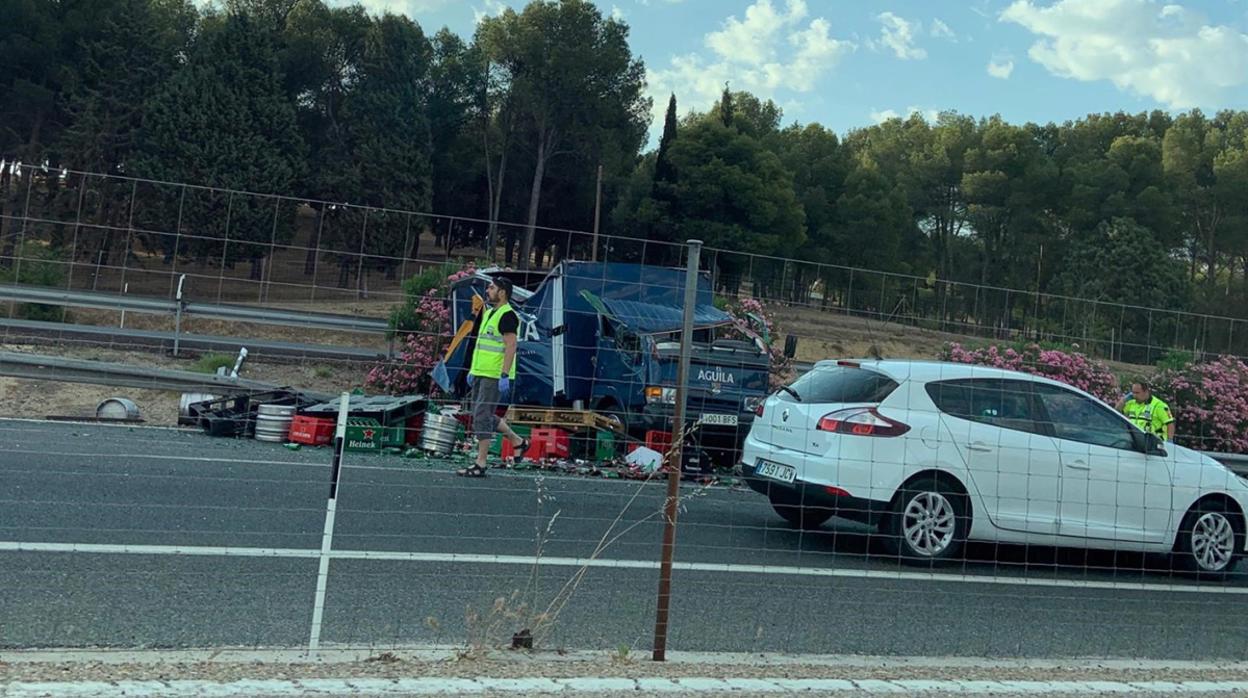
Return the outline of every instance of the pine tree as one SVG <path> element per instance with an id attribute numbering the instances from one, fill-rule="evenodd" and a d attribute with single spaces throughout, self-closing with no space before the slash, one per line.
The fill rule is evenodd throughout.
<path id="1" fill-rule="evenodd" d="M 656 161 L 654 178 L 656 182 L 670 183 L 675 181 L 676 175 L 670 159 L 670 151 L 677 134 L 677 101 L 673 92 L 670 97 L 665 117 L 664 128 L 660 142 Z"/>
<path id="2" fill-rule="evenodd" d="M 363 197 L 357 202 L 374 207 L 428 212 L 432 201 L 430 141 L 427 99 L 431 47 L 420 28 L 409 19 L 388 14 L 374 22 L 367 35 L 359 67 L 359 81 L 344 103 L 343 118 Z M 343 226 L 334 245 L 350 253 L 362 248 L 367 256 L 360 265 L 358 257 L 343 256 L 340 262 L 355 263 L 356 269 L 340 266 L 339 284 L 344 286 L 348 275 L 359 270 L 380 269 L 391 273 L 401 260 L 409 234 L 418 234 L 425 220 L 412 220 L 400 212 L 368 211 L 367 228 Z"/>
<path id="3" fill-rule="evenodd" d="M 286 100 L 276 53 L 269 32 L 259 28 L 247 16 L 235 13 L 200 26 L 202 34 L 191 52 L 188 63 L 160 86 L 147 105 L 140 141 L 140 154 L 135 158 L 133 174 L 154 179 L 253 192 L 290 193 L 304 162 L 304 148 L 297 126 L 293 106 Z M 292 234 L 293 205 L 278 206 L 271 198 L 207 190 L 188 189 L 178 207 L 166 207 L 161 213 L 160 229 L 173 231 L 179 207 L 181 228 L 193 234 L 183 237 L 184 251 L 201 260 L 218 260 L 231 267 L 239 260 L 253 261 L 252 277 L 258 279 L 259 263 L 268 253 L 270 242 L 286 243 Z M 173 237 L 166 234 L 164 243 L 171 246 Z"/>

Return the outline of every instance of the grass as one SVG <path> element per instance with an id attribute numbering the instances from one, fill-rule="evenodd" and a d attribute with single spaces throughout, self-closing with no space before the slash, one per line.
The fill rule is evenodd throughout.
<path id="1" fill-rule="evenodd" d="M 228 370 L 232 368 L 236 360 L 234 356 L 222 354 L 214 354 L 210 353 L 201 356 L 187 369 L 193 372 L 209 374 L 215 374 L 218 368 L 224 367 Z"/>
<path id="2" fill-rule="evenodd" d="M 333 369 L 327 366 L 322 365 L 314 367 L 313 372 L 314 376 L 319 379 L 330 379 L 333 375 Z"/>

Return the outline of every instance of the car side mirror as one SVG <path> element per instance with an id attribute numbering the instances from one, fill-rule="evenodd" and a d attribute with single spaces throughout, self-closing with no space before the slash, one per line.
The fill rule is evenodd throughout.
<path id="1" fill-rule="evenodd" d="M 1134 430 L 1132 435 L 1135 447 L 1139 451 L 1147 455 L 1166 456 L 1165 442 L 1152 433 L 1148 433 L 1138 430 Z"/>

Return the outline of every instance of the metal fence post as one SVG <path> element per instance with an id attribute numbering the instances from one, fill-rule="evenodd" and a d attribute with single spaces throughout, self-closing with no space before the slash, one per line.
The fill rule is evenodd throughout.
<path id="1" fill-rule="evenodd" d="M 673 562 L 680 481 L 682 474 L 682 452 L 686 412 L 688 375 L 691 361 L 695 304 L 697 300 L 698 274 L 702 241 L 689 239 L 684 299 L 682 335 L 677 381 L 672 444 L 669 448 L 667 473 L 668 481 L 668 491 L 665 506 L 665 525 L 663 539 L 653 655 L 653 661 L 665 661 L 669 619 L 672 566 Z"/>
<path id="2" fill-rule="evenodd" d="M 337 417 L 331 469 L 331 479 L 320 553 L 312 621 L 308 646 L 310 653 L 315 653 L 320 647 L 330 559 L 333 544 L 336 510 L 342 460 L 346 447 L 346 434 L 349 412 L 350 394 L 344 391 L 339 398 L 339 411 Z"/>
<path id="3" fill-rule="evenodd" d="M 176 304 L 173 349 L 173 356 L 178 357 L 180 348 L 180 338 L 182 314 L 185 307 L 185 303 L 183 299 L 184 284 L 186 279 L 186 274 L 182 274 L 178 280 L 175 299 Z"/>

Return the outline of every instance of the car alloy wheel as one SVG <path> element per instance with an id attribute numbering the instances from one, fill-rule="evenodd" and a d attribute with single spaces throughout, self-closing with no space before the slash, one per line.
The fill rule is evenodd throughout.
<path id="1" fill-rule="evenodd" d="M 1235 552 L 1235 534 L 1233 526 L 1223 512 L 1208 512 L 1200 516 L 1196 521 L 1191 532 L 1191 553 L 1201 572 L 1220 572 L 1226 569 L 1233 559 Z"/>
<path id="2" fill-rule="evenodd" d="M 929 491 L 916 494 L 906 505 L 901 517 L 901 534 L 914 554 L 923 557 L 938 557 L 955 542 L 957 524 L 955 510 L 950 501 L 942 493 Z"/>

